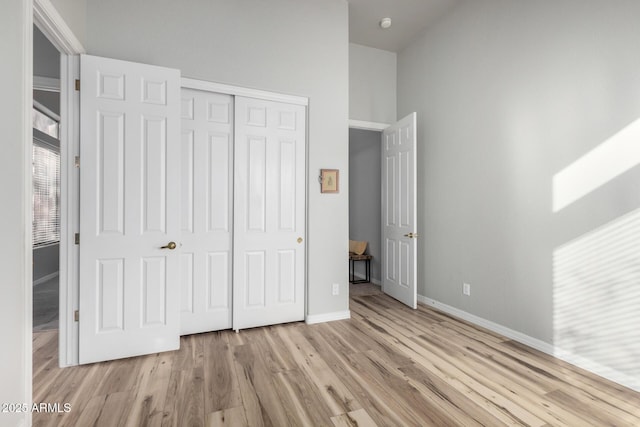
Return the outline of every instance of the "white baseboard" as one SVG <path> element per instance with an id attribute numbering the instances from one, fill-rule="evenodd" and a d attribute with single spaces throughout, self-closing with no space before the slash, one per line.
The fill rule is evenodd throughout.
<path id="1" fill-rule="evenodd" d="M 365 278 L 366 278 L 364 274 L 361 274 L 356 272 L 354 275 L 355 279 L 358 280 L 365 280 Z M 381 286 L 381 282 L 379 280 L 372 278 L 370 279 L 370 283 L 375 284 L 373 285 Z"/>
<path id="2" fill-rule="evenodd" d="M 38 279 L 33 281 L 33 286 L 37 286 L 38 285 L 46 282 L 58 276 L 59 276 L 59 272 L 55 272 L 48 275 L 42 277 Z"/>
<path id="3" fill-rule="evenodd" d="M 589 359 L 565 350 L 559 348 L 553 345 L 472 314 L 418 294 L 417 298 L 420 303 L 430 306 L 484 328 L 545 353 L 602 377 L 634 390 L 640 392 L 640 379 L 629 376 L 612 368 L 600 364 Z"/>
<path id="4" fill-rule="evenodd" d="M 345 310 L 347 311 L 334 312 L 315 315 L 307 315 L 305 322 L 308 324 L 324 323 L 325 322 L 340 320 L 350 319 L 350 310 Z"/>

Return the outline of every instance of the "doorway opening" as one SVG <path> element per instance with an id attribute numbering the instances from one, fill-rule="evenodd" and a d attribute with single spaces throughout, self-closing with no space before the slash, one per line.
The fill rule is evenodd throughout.
<path id="1" fill-rule="evenodd" d="M 371 256 L 371 260 L 364 262 L 353 262 L 353 272 L 355 281 L 366 280 L 366 269 L 370 267 L 369 283 L 381 287 L 381 261 L 382 257 L 381 234 L 381 130 L 349 128 L 349 239 L 353 241 L 368 242 L 364 253 Z M 359 285 L 353 283 L 349 288 L 355 292 Z M 350 281 L 352 279 L 350 270 Z"/>
<path id="2" fill-rule="evenodd" d="M 61 193 L 60 166 L 60 53 L 39 29 L 34 24 L 33 31 L 33 77 L 34 81 L 33 96 L 33 117 L 32 180 L 33 184 L 32 219 L 33 259 L 33 331 L 57 330 L 59 326 L 60 229 L 60 197 Z"/>
<path id="3" fill-rule="evenodd" d="M 417 305 L 417 189 L 416 185 L 417 117 L 415 112 L 388 126 L 376 124 L 365 126 L 351 126 L 350 133 L 350 238 L 373 242 L 370 257 L 379 252 L 378 261 L 369 268 L 370 260 L 365 261 L 366 281 L 379 283 L 384 293 L 415 309 Z M 353 262 L 355 255 L 349 255 L 349 265 L 355 270 Z M 377 131 L 375 133 L 362 133 L 357 130 Z M 352 277 L 356 275 L 355 271 L 350 271 Z"/>

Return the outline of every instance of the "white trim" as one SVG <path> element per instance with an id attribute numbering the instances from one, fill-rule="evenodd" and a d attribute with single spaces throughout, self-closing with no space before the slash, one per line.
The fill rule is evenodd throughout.
<path id="1" fill-rule="evenodd" d="M 23 198 L 22 203 L 23 222 L 19 225 L 22 229 L 24 246 L 22 259 L 24 263 L 22 267 L 23 271 L 23 299 L 24 305 L 22 325 L 24 326 L 24 341 L 22 345 L 22 351 L 24 352 L 23 365 L 18 368 L 24 373 L 23 396 L 23 403 L 31 404 L 33 400 L 33 305 L 33 257 L 32 224 L 33 198 L 32 169 L 33 138 L 32 119 L 33 77 L 33 5 L 32 0 L 26 0 L 22 2 L 23 8 L 21 18 L 24 24 L 22 41 L 23 45 L 22 67 L 25 74 L 21 82 L 22 86 L 23 99 L 18 108 L 23 108 L 22 127 L 23 131 L 22 152 L 23 174 L 21 180 Z M 29 427 L 32 423 L 32 415 L 30 411 L 26 411 L 24 417 L 20 417 L 20 423 Z"/>
<path id="2" fill-rule="evenodd" d="M 371 122 L 358 120 L 349 119 L 349 128 L 354 129 L 368 130 L 377 131 L 381 131 L 385 129 L 391 124 L 375 122 Z"/>
<path id="3" fill-rule="evenodd" d="M 40 76 L 33 76 L 33 89 L 35 90 L 53 92 L 60 92 L 60 79 L 53 78 Z"/>
<path id="4" fill-rule="evenodd" d="M 289 95 L 255 89 L 245 88 L 237 86 L 188 78 L 182 77 L 181 82 L 181 86 L 185 88 L 225 94 L 260 99 L 297 105 L 308 106 L 309 102 L 309 98 L 293 95 Z"/>
<path id="5" fill-rule="evenodd" d="M 46 275 L 40 278 L 33 281 L 33 286 L 36 286 L 46 282 L 54 278 L 59 276 L 59 271 L 56 271 L 56 272 Z"/>
<path id="6" fill-rule="evenodd" d="M 86 52 L 81 43 L 73 33 L 64 20 L 52 4 L 50 0 L 33 0 L 33 22 L 61 53 L 72 54 L 81 54 Z"/>
<path id="7" fill-rule="evenodd" d="M 34 99 L 33 102 L 33 107 L 50 118 L 59 123 L 60 121 L 60 116 L 39 102 Z"/>
<path id="8" fill-rule="evenodd" d="M 79 76 L 79 56 L 61 54 L 61 83 L 60 112 L 63 120 L 60 127 L 61 191 L 60 207 L 61 211 L 60 269 L 59 312 L 59 367 L 78 365 L 78 322 L 74 321 L 73 312 L 78 309 L 79 281 L 78 274 L 79 246 L 74 244 L 74 234 L 79 231 L 79 170 L 75 166 L 75 156 L 79 156 L 79 92 L 74 90 L 74 82 Z"/>
<path id="9" fill-rule="evenodd" d="M 350 319 L 351 315 L 349 310 L 344 311 L 334 312 L 315 315 L 307 315 L 305 322 L 307 324 L 314 324 L 327 322 L 341 320 Z"/>
<path id="10" fill-rule="evenodd" d="M 446 313 L 467 321 L 476 325 L 487 329 L 552 356 L 586 370 L 590 372 L 634 390 L 640 392 L 640 379 L 632 377 L 610 367 L 604 366 L 594 361 L 571 352 L 564 350 L 553 345 L 480 317 L 432 299 L 418 294 L 418 302 L 438 309 Z"/>

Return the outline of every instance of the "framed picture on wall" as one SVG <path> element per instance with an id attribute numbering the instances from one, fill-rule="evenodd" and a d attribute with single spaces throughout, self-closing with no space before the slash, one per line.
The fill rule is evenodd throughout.
<path id="1" fill-rule="evenodd" d="M 335 169 L 321 169 L 320 181 L 321 183 L 321 193 L 339 193 L 339 170 Z"/>

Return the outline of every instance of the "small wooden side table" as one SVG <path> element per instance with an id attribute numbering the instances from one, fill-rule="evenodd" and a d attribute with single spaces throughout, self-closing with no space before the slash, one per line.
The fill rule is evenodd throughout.
<path id="1" fill-rule="evenodd" d="M 370 263 L 373 256 L 364 254 L 360 255 L 351 252 L 349 253 L 350 271 L 350 283 L 354 284 L 361 283 L 366 283 L 370 282 L 370 269 L 371 271 Z M 366 274 L 365 279 L 355 279 L 355 261 L 364 261 L 365 263 Z"/>

